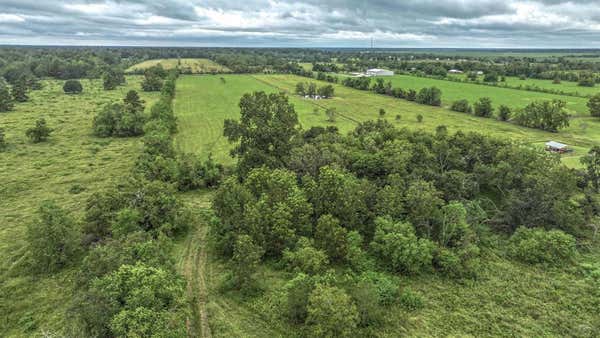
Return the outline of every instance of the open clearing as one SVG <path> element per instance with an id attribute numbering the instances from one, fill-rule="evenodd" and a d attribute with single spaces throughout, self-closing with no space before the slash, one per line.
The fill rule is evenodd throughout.
<path id="1" fill-rule="evenodd" d="M 536 87 L 550 90 L 561 91 L 567 94 L 577 96 L 591 96 L 600 93 L 600 87 L 589 87 L 579 86 L 577 82 L 567 81 L 562 81 L 557 84 L 553 83 L 553 80 L 548 80 L 528 78 L 524 80 L 513 76 L 506 76 L 504 82 L 498 82 L 499 87 L 505 86 L 509 88 L 524 89 L 528 86 Z M 450 75 L 448 76 L 462 79 L 466 79 L 466 75 Z M 478 80 L 483 82 L 483 76 L 479 76 Z"/>
<path id="2" fill-rule="evenodd" d="M 11 302 L 0 302 L 0 307 L 7 316 L 0 319 L 0 336 L 28 336 L 37 329 L 51 330 L 64 327 L 69 315 L 65 313 L 72 299 L 74 269 L 66 269 L 55 275 L 32 276 L 22 272 L 22 265 L 27 251 L 24 238 L 26 225 L 33 220 L 42 200 L 53 200 L 77 218 L 82 215 L 86 200 L 90 194 L 107 186 L 129 172 L 140 146 L 139 138 L 97 138 L 90 134 L 92 120 L 103 104 L 122 100 L 128 90 L 137 89 L 148 108 L 158 97 L 158 93 L 139 92 L 141 77 L 129 76 L 126 84 L 112 91 L 103 91 L 101 80 L 82 80 L 83 93 L 79 95 L 65 95 L 62 89 L 63 81 L 49 80 L 43 81 L 44 89 L 30 93 L 30 101 L 16 104 L 14 111 L 0 114 L 0 127 L 5 128 L 8 149 L 0 154 L 0 258 L 0 298 Z M 25 130 L 31 127 L 39 117 L 45 117 L 50 128 L 55 129 L 46 143 L 32 144 L 25 136 Z"/>
<path id="3" fill-rule="evenodd" d="M 426 299 L 424 309 L 409 313 L 397 304 L 386 311 L 384 328 L 371 332 L 375 336 L 392 337 L 400 335 L 425 336 L 498 336 L 505 335 L 528 336 L 585 336 L 596 319 L 596 313 L 580 310 L 593 308 L 593 298 L 589 297 L 590 286 L 583 277 L 574 272 L 522 265 L 504 257 L 504 252 L 483 251 L 481 276 L 475 281 L 455 281 L 435 275 L 400 277 L 400 284 L 421 293 Z M 470 130 L 513 139 L 541 147 L 542 142 L 548 139 L 565 139 L 571 142 L 593 142 L 589 139 L 580 139 L 567 133 L 552 134 L 490 119 L 484 119 L 405 101 L 336 85 L 336 94 L 333 99 L 314 101 L 290 95 L 304 127 L 333 124 L 344 132 L 353 128 L 357 122 L 377 118 L 379 107 L 387 111 L 386 118 L 401 127 L 432 130 L 438 125 L 445 124 L 452 130 Z M 223 119 L 239 117 L 238 99 L 245 93 L 258 90 L 291 92 L 297 82 L 308 79 L 289 75 L 227 75 L 221 76 L 183 76 L 178 80 L 175 111 L 179 119 L 180 130 L 177 136 L 177 145 L 184 150 L 206 156 L 212 152 L 214 159 L 232 162 L 228 155 L 229 145 L 222 135 Z M 300 336 L 299 330 L 277 317 L 277 303 L 285 283 L 293 274 L 274 268 L 268 264 L 261 265 L 258 275 L 264 293 L 244 302 L 243 296 L 235 292 L 223 293 L 220 288 L 228 276 L 228 266 L 209 251 L 207 255 L 197 253 L 203 276 L 192 271 L 190 278 L 201 286 L 195 294 L 208 313 L 209 329 L 213 337 L 229 337 L 233 336 L 256 337 Z M 190 248 L 197 251 L 204 243 L 202 239 L 209 220 L 208 201 L 211 195 L 191 193 L 186 195 L 186 199 L 197 206 L 196 210 L 205 210 L 207 215 L 185 244 L 181 244 L 182 259 L 189 256 Z M 324 111 L 325 107 L 336 107 L 341 114 L 335 123 L 327 123 Z M 594 262 L 600 253 L 593 251 L 584 254 L 580 262 Z M 418 114 L 425 116 L 422 124 L 415 121 Z M 401 121 L 395 122 L 395 114 L 401 114 Z M 320 111 L 315 115 L 314 107 Z"/>
<path id="4" fill-rule="evenodd" d="M 217 72 L 229 72 L 229 69 L 212 61 L 213 60 L 198 58 L 184 58 L 180 59 L 168 59 L 148 60 L 130 67 L 125 71 L 130 72 L 142 71 L 146 69 L 160 64 L 163 68 L 168 69 L 180 68 L 182 72 L 193 74 L 201 74 Z"/>
<path id="5" fill-rule="evenodd" d="M 304 128 L 317 125 L 335 125 L 343 132 L 349 131 L 359 122 L 378 118 L 378 112 L 381 107 L 386 110 L 386 118 L 398 126 L 433 131 L 439 125 L 446 125 L 450 131 L 474 131 L 505 138 L 507 137 L 526 144 L 531 144 L 541 149 L 547 140 L 557 140 L 574 146 L 575 152 L 564 158 L 566 165 L 579 166 L 578 157 L 585 153 L 587 149 L 600 140 L 600 122 L 590 117 L 573 119 L 570 127 L 559 133 L 551 133 L 518 126 L 513 124 L 450 111 L 444 108 L 426 106 L 407 101 L 349 88 L 335 84 L 335 98 L 315 101 L 301 98 L 292 94 L 290 98 L 295 107 Z M 175 111 L 180 122 L 180 130 L 176 138 L 177 144 L 183 151 L 196 153 L 206 157 L 210 152 L 216 160 L 225 163 L 232 163 L 232 159 L 228 156 L 228 151 L 231 147 L 222 135 L 223 119 L 239 117 L 239 99 L 244 93 L 261 90 L 273 92 L 282 91 L 293 93 L 296 83 L 309 79 L 291 75 L 224 75 L 222 76 L 182 76 L 178 81 L 175 103 Z M 335 108 L 339 114 L 335 123 L 328 122 L 324 112 L 326 108 Z M 417 115 L 423 115 L 423 123 L 417 123 Z M 467 86 L 486 89 L 491 87 L 472 85 Z M 510 90 L 519 93 L 532 93 L 516 90 Z M 448 81 L 438 81 L 443 83 L 456 84 Z M 400 115 L 401 119 L 397 122 L 396 115 Z"/>
<path id="6" fill-rule="evenodd" d="M 584 98 L 563 95 L 559 95 L 529 91 L 468 83 L 457 82 L 405 75 L 395 75 L 391 77 L 382 77 L 386 82 L 391 81 L 394 87 L 400 87 L 404 89 L 411 89 L 420 90 L 421 88 L 434 86 L 438 88 L 442 91 L 443 106 L 450 106 L 455 100 L 466 99 L 473 103 L 481 97 L 490 97 L 494 106 L 505 105 L 513 109 L 518 109 L 523 108 L 531 102 L 536 101 L 558 99 L 565 101 L 567 111 L 573 115 L 582 116 L 589 116 L 589 111 L 586 105 L 588 100 Z"/>

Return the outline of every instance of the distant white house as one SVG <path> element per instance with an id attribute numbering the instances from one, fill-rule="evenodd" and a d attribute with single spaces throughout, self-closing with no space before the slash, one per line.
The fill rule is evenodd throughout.
<path id="1" fill-rule="evenodd" d="M 448 72 L 451 74 L 462 74 L 463 72 L 463 71 L 455 69 L 450 69 Z"/>
<path id="2" fill-rule="evenodd" d="M 482 71 L 477 71 L 476 74 L 478 75 L 482 75 L 485 73 Z"/>
<path id="3" fill-rule="evenodd" d="M 394 72 L 389 70 L 374 68 L 375 69 L 369 69 L 366 71 L 366 75 L 369 76 L 393 76 L 394 74 Z"/>

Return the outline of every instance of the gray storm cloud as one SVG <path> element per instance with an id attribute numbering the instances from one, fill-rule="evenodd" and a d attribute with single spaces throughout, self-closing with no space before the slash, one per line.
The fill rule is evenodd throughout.
<path id="1" fill-rule="evenodd" d="M 365 47 L 372 36 L 379 47 L 568 47 L 593 48 L 600 45 L 600 7 L 596 1 L 571 1 L 549 0 L 522 1 L 472 0 L 345 0 L 268 1 L 264 0 L 230 1 L 220 0 L 193 1 L 171 0 L 164 1 L 126 0 L 102 1 L 0 0 L 0 44 L 75 44 L 227 46 L 332 46 Z"/>

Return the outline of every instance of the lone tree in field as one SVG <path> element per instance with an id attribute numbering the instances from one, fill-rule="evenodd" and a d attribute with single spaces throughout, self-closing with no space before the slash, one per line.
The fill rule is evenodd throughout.
<path id="1" fill-rule="evenodd" d="M 27 94 L 28 87 L 27 86 L 26 80 L 24 77 L 20 77 L 14 85 L 13 85 L 11 93 L 13 97 L 14 100 L 18 102 L 24 102 L 28 101 L 29 98 Z"/>
<path id="2" fill-rule="evenodd" d="M 65 211 L 52 202 L 47 201 L 42 204 L 39 210 L 39 216 L 36 221 L 28 225 L 27 232 L 27 239 L 31 253 L 33 262 L 33 266 L 36 271 L 46 273 L 56 271 L 65 266 L 72 260 L 79 250 L 79 235 L 75 227 L 75 222 L 69 217 Z"/>
<path id="3" fill-rule="evenodd" d="M 596 117 L 600 117 L 600 93 L 595 95 L 590 98 L 587 104 L 587 106 L 589 109 L 591 116 Z"/>
<path id="4" fill-rule="evenodd" d="M 83 88 L 81 83 L 77 80 L 67 80 L 63 86 L 63 91 L 67 94 L 78 94 L 82 92 Z"/>
<path id="5" fill-rule="evenodd" d="M 386 111 L 382 108 L 380 108 L 379 111 L 379 116 L 380 118 L 384 118 L 386 114 Z"/>
<path id="6" fill-rule="evenodd" d="M 13 102 L 13 98 L 6 83 L 2 80 L 0 80 L 0 112 L 4 112 L 12 110 L 14 106 Z"/>
<path id="7" fill-rule="evenodd" d="M 52 131 L 52 129 L 48 127 L 45 119 L 41 118 L 36 121 L 36 125 L 26 131 L 26 135 L 30 138 L 33 143 L 38 143 L 46 141 L 48 137 Z"/>
<path id="8" fill-rule="evenodd" d="M 287 96 L 283 93 L 275 94 L 267 94 L 261 91 L 250 94 L 245 94 L 241 99 L 239 104 L 241 112 L 241 117 L 239 121 L 227 119 L 224 124 L 224 135 L 231 143 L 240 142 L 231 152 L 232 156 L 241 158 L 238 165 L 241 175 L 244 176 L 253 168 L 265 165 L 270 168 L 276 168 L 283 167 L 288 160 L 292 148 L 293 140 L 299 134 L 298 130 L 299 124 L 297 115 L 292 104 L 290 104 Z"/>
<path id="9" fill-rule="evenodd" d="M 493 113 L 493 110 L 492 103 L 491 99 L 487 97 L 483 97 L 478 100 L 474 105 L 474 114 L 475 116 L 484 117 L 491 117 Z"/>
<path id="10" fill-rule="evenodd" d="M 103 86 L 104 90 L 113 90 L 119 85 L 125 82 L 125 79 L 123 71 L 121 70 L 109 68 L 104 73 L 102 78 L 103 80 Z"/>

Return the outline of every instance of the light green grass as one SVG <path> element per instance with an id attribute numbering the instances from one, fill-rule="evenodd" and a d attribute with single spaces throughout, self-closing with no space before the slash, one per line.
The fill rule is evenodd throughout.
<path id="1" fill-rule="evenodd" d="M 188 69 L 194 74 L 199 74 L 217 72 L 229 72 L 228 68 L 218 64 L 211 60 L 199 58 L 183 58 L 181 59 L 162 59 L 145 61 L 132 66 L 125 71 L 128 72 L 133 72 L 146 69 L 160 64 L 164 68 L 168 70 L 173 69 L 178 67 L 183 70 Z"/>
<path id="2" fill-rule="evenodd" d="M 504 86 L 517 89 L 524 89 L 528 86 L 535 86 L 542 89 L 546 89 L 565 92 L 565 94 L 584 97 L 594 95 L 600 93 L 600 86 L 592 87 L 587 87 L 579 86 L 577 82 L 566 81 L 562 81 L 558 84 L 554 84 L 552 80 L 535 79 L 529 78 L 522 80 L 518 77 L 507 76 L 505 82 L 497 82 L 500 87 Z M 457 77 L 462 79 L 466 78 L 466 75 L 449 75 L 449 77 Z M 479 76 L 478 80 L 483 81 L 483 76 Z"/>
<path id="3" fill-rule="evenodd" d="M 44 89 L 30 93 L 31 101 L 16 104 L 14 112 L 0 113 L 0 126 L 6 129 L 6 140 L 9 144 L 8 150 L 0 154 L 0 336 L 30 336 L 42 329 L 54 331 L 64 328 L 71 318 L 65 312 L 73 297 L 73 277 L 75 269 L 71 268 L 52 276 L 32 276 L 20 267 L 26 253 L 25 228 L 34 218 L 41 201 L 52 199 L 79 219 L 82 215 L 86 199 L 91 193 L 109 185 L 129 172 L 131 166 L 140 147 L 139 138 L 119 139 L 115 138 L 101 139 L 91 135 L 91 125 L 93 117 L 103 104 L 122 100 L 128 90 L 140 88 L 141 77 L 127 77 L 128 84 L 113 91 L 104 91 L 100 80 L 82 80 L 84 91 L 79 95 L 65 95 L 62 90 L 63 81 L 43 81 Z M 39 117 L 45 117 L 49 127 L 55 129 L 46 143 L 33 144 L 25 137 L 25 130 L 31 127 Z M 148 107 L 159 97 L 157 93 L 139 92 Z M 86 189 L 78 194 L 69 193 L 70 187 L 81 184 Z"/>
<path id="4" fill-rule="evenodd" d="M 559 95 L 529 91 L 480 85 L 472 83 L 464 83 L 405 75 L 395 75 L 391 77 L 382 77 L 386 82 L 391 81 L 394 87 L 400 87 L 404 89 L 411 89 L 420 90 L 421 88 L 434 86 L 438 88 L 442 91 L 442 100 L 444 106 L 450 106 L 455 100 L 466 99 L 473 102 L 482 97 L 491 97 L 494 106 L 505 105 L 513 109 L 520 109 L 534 101 L 558 99 L 566 102 L 566 108 L 571 114 L 581 116 L 589 116 L 589 112 L 586 105 L 588 100 L 584 98 L 563 95 Z"/>
<path id="5" fill-rule="evenodd" d="M 206 157 L 211 152 L 216 160 L 226 163 L 233 163 L 227 152 L 232 147 L 222 135 L 223 120 L 227 118 L 239 118 L 239 98 L 245 93 L 260 90 L 273 92 L 282 91 L 290 93 L 290 100 L 294 104 L 302 125 L 305 129 L 317 125 L 335 125 L 344 133 L 354 128 L 357 122 L 378 118 L 378 112 L 381 107 L 386 110 L 386 118 L 399 127 L 403 127 L 433 131 L 439 125 L 446 125 L 450 131 L 475 131 L 502 138 L 508 138 L 543 149 L 543 143 L 553 139 L 575 146 L 575 152 L 567 155 L 567 164 L 577 166 L 579 157 L 600 140 L 600 121 L 592 118 L 577 118 L 572 120 L 570 127 L 559 133 L 550 133 L 535 129 L 521 127 L 510 123 L 454 112 L 444 108 L 426 106 L 407 101 L 349 88 L 335 84 L 336 95 L 333 99 L 315 101 L 302 98 L 292 94 L 296 83 L 307 79 L 291 75 L 229 75 L 223 77 L 225 82 L 214 76 L 182 76 L 178 81 L 175 111 L 180 123 L 180 131 L 176 137 L 177 144 L 183 151 L 196 153 Z M 324 113 L 325 108 L 337 108 L 339 115 L 335 123 L 328 122 Z M 423 123 L 417 123 L 417 115 L 424 115 Z M 395 120 L 395 115 L 401 115 L 400 121 Z M 468 85 L 477 88 L 486 86 Z M 314 108 L 318 109 L 318 114 L 314 113 Z M 523 94 L 530 92 L 516 91 Z"/>

